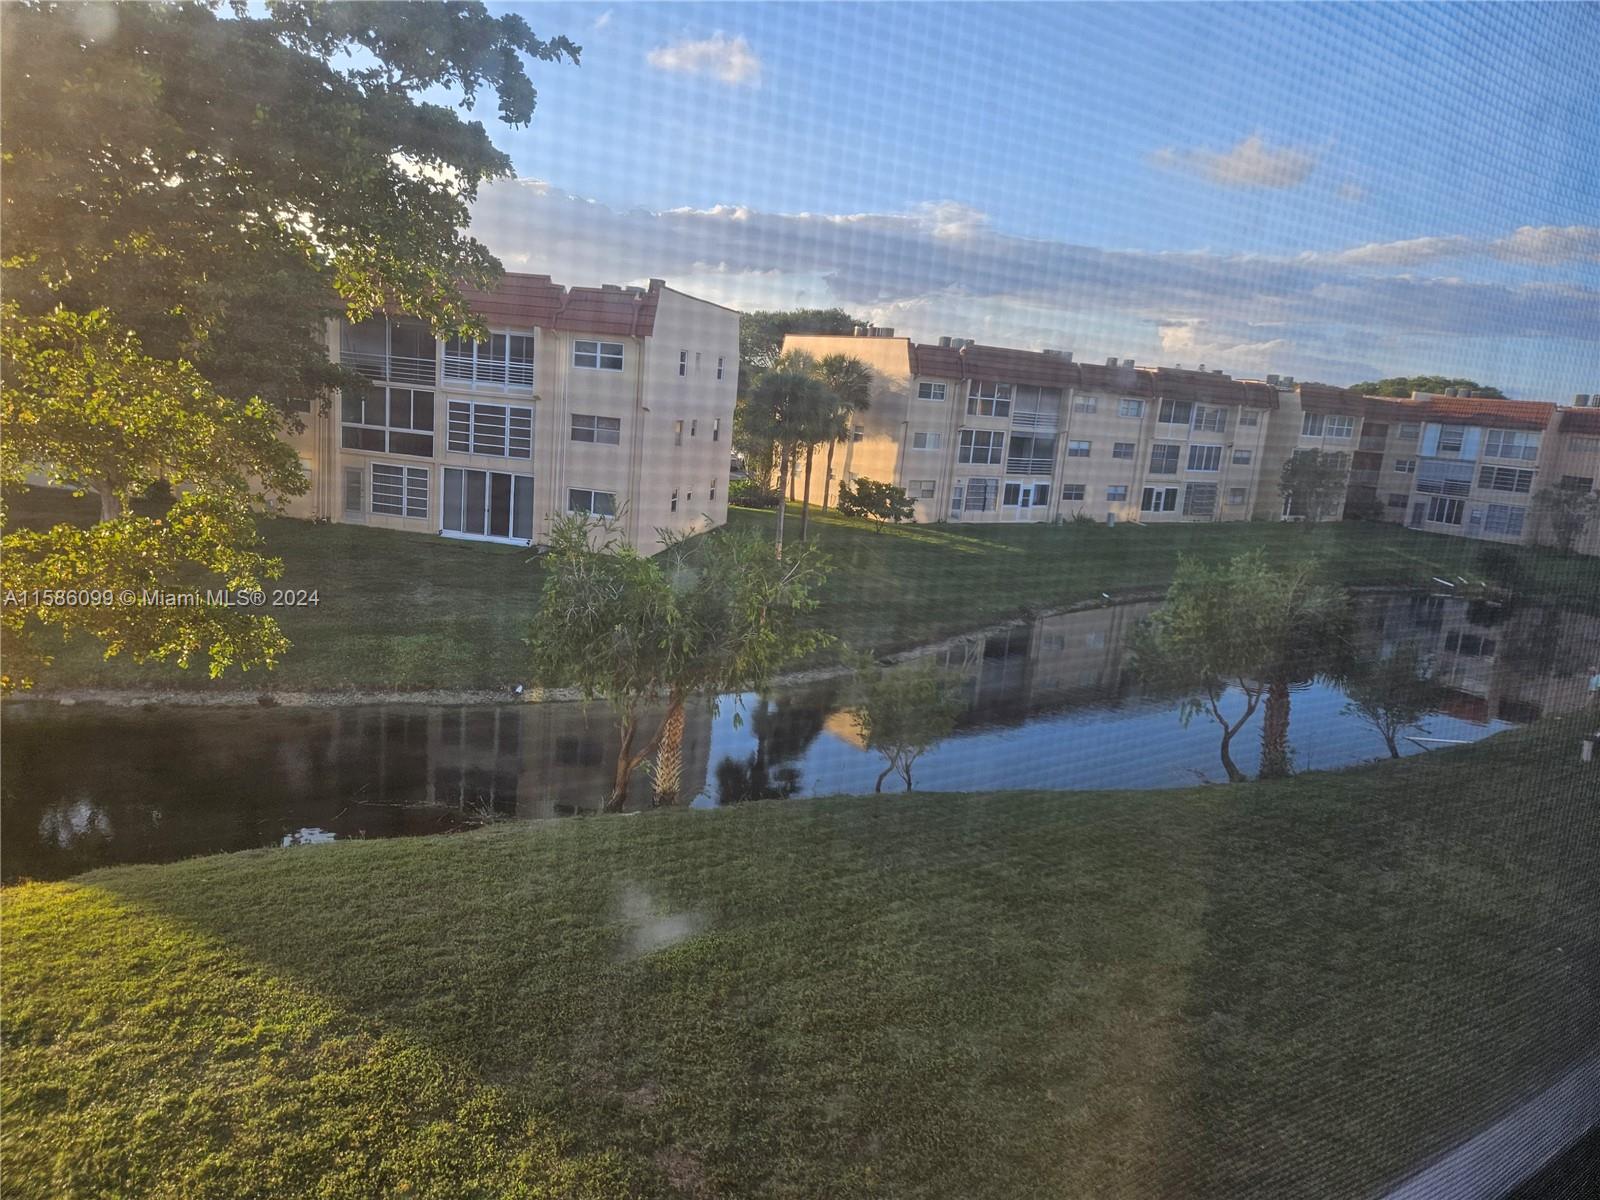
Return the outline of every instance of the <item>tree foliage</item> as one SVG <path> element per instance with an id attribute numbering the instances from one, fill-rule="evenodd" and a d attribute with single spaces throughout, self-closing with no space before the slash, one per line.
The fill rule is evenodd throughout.
<path id="1" fill-rule="evenodd" d="M 608 808 L 624 804 L 631 773 L 660 748 L 674 727 L 681 732 L 684 707 L 694 696 L 759 691 L 785 665 L 831 640 L 806 624 L 827 568 L 818 553 L 804 549 L 782 562 L 760 537 L 721 530 L 689 543 L 675 538 L 653 559 L 614 538 L 602 523 L 573 515 L 558 520 L 552 533 L 548 575 L 529 642 L 535 678 L 546 686 L 572 687 L 617 709 L 621 736 Z M 667 713 L 653 730 L 641 727 L 643 707 L 664 699 Z M 665 802 L 676 798 L 677 780 L 657 772 L 657 794 Z M 668 740 L 667 758 L 677 750 Z"/>
<path id="2" fill-rule="evenodd" d="M 878 531 L 887 523 L 899 524 L 914 517 L 914 504 L 902 487 L 862 477 L 840 487 L 839 506 L 840 513 L 869 520 Z"/>
<path id="3" fill-rule="evenodd" d="M 1532 507 L 1536 528 L 1565 555 L 1570 554 L 1592 520 L 1600 519 L 1600 493 L 1581 486 L 1563 483 L 1541 489 L 1534 497 Z"/>
<path id="4" fill-rule="evenodd" d="M 1274 570 L 1258 550 L 1212 566 L 1187 556 L 1181 560 L 1164 602 L 1134 635 L 1132 660 L 1136 673 L 1153 687 L 1190 694 L 1182 709 L 1184 722 L 1203 712 L 1221 729 L 1220 760 L 1231 782 L 1245 779 L 1231 755 L 1231 742 L 1269 696 L 1275 712 L 1263 729 L 1263 775 L 1286 773 L 1290 687 L 1332 666 L 1346 651 L 1349 615 L 1348 600 L 1339 590 L 1315 583 L 1309 564 Z M 1228 699 L 1229 690 L 1237 690 L 1238 701 Z"/>
<path id="5" fill-rule="evenodd" d="M 1345 502 L 1348 462 L 1346 456 L 1338 452 L 1309 449 L 1297 451 L 1284 463 L 1279 480 L 1280 494 L 1292 514 L 1302 516 L 1309 522 L 1321 521 L 1340 513 Z"/>
<path id="6" fill-rule="evenodd" d="M 1506 398 L 1499 389 L 1482 385 L 1470 379 L 1420 375 L 1411 377 L 1392 377 L 1374 381 L 1365 381 L 1349 385 L 1349 389 L 1367 395 L 1407 398 L 1414 392 L 1443 393 L 1448 388 L 1482 392 L 1486 397 L 1500 399 Z"/>
<path id="7" fill-rule="evenodd" d="M 167 589 L 214 577 L 241 583 L 271 576 L 273 564 L 257 555 L 250 503 L 304 490 L 296 458 L 272 436 L 329 387 L 352 380 L 326 354 L 326 320 L 397 307 L 427 319 L 440 332 L 476 327 L 459 288 L 493 284 L 500 265 L 463 230 L 480 184 L 512 169 L 480 124 L 420 95 L 452 91 L 464 106 L 492 92 L 507 123 L 527 123 L 537 101 L 524 61 L 576 59 L 578 49 L 564 38 L 538 39 L 520 15 L 491 16 L 481 3 L 348 5 L 272 0 L 263 6 L 188 4 L 11 4 L 5 14 L 0 132 L 6 183 L 3 193 L 7 435 L 4 484 L 36 473 L 97 494 L 108 528 L 6 534 L 7 582 L 110 590 L 139 580 Z M 108 652 L 187 662 L 204 648 L 214 673 L 226 664 L 270 665 L 284 645 L 271 619 L 195 609 L 49 613 L 36 604 L 5 616 L 12 661 L 46 661 L 21 639 L 44 623 L 105 639 Z M 131 511 L 128 497 L 163 479 L 182 493 L 168 518 Z"/>
<path id="8" fill-rule="evenodd" d="M 874 790 L 881 793 L 885 779 L 892 773 L 899 773 L 908 792 L 913 789 L 913 767 L 919 758 L 950 734 L 965 705 L 959 690 L 959 679 L 935 661 L 927 658 L 913 665 L 865 671 L 859 682 L 859 697 L 850 710 L 858 719 L 867 748 L 880 753 L 887 763 L 877 779 Z"/>
<path id="9" fill-rule="evenodd" d="M 1423 720 L 1442 706 L 1446 692 L 1428 676 L 1414 644 L 1399 646 L 1390 657 L 1377 659 L 1358 668 L 1344 681 L 1348 701 L 1343 711 L 1364 721 L 1382 737 L 1391 757 L 1400 758 L 1398 740 L 1408 729 L 1426 733 Z"/>
<path id="10" fill-rule="evenodd" d="M 801 448 L 820 441 L 836 405 L 836 400 L 812 372 L 810 359 L 781 362 L 778 367 L 762 375 L 743 405 L 742 424 L 748 435 L 778 448 L 780 494 L 785 494 L 796 452 Z M 785 505 L 780 503 L 777 509 L 776 548 L 780 559 L 784 549 Z"/>
<path id="11" fill-rule="evenodd" d="M 852 333 L 855 326 L 864 323 L 836 307 L 825 309 L 766 310 L 742 313 L 740 319 L 740 340 L 741 372 L 748 371 L 752 380 L 757 373 L 773 368 L 782 353 L 785 336 L 792 334 L 822 334 L 845 335 Z"/>

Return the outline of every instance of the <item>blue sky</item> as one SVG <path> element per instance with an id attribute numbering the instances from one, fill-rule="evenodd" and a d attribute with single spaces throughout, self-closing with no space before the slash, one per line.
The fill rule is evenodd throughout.
<path id="1" fill-rule="evenodd" d="M 480 114 L 515 162 L 518 180 L 488 189 L 475 212 L 474 229 L 511 268 L 550 272 L 566 282 L 635 281 L 651 275 L 742 308 L 834 303 L 923 339 L 946 333 L 992 341 L 1260 374 L 1269 370 L 1345 384 L 1378 373 L 1448 372 L 1497 383 L 1515 395 L 1565 400 L 1600 384 L 1600 5 L 788 5 L 517 5 L 539 34 L 566 33 L 583 46 L 581 67 L 537 65 L 540 104 L 531 127 L 513 131 Z"/>

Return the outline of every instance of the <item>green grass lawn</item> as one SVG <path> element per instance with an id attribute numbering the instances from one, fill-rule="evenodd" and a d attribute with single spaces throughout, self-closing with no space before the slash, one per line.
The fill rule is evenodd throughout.
<path id="1" fill-rule="evenodd" d="M 1329 580 L 1349 585 L 1428 586 L 1431 575 L 1481 577 L 1481 544 L 1383 525 L 1339 523 L 1310 527 L 1272 522 L 1152 526 L 910 526 L 878 532 L 856 519 L 813 513 L 811 536 L 825 547 L 834 565 L 816 620 L 852 647 L 882 653 L 1108 593 L 1118 597 L 1162 589 L 1183 553 L 1218 559 L 1260 546 L 1275 560 L 1317 555 Z M 276 671 L 208 680 L 203 670 L 102 660 L 97 646 L 85 642 L 63 646 L 44 688 L 242 689 L 283 691 L 505 689 L 526 678 L 524 639 L 536 613 L 543 574 L 526 549 L 359 527 L 267 519 L 262 526 L 267 547 L 286 564 L 281 586 L 318 590 L 318 608 L 273 610 L 294 646 Z M 1564 558 L 1544 550 L 1514 551 L 1527 595 L 1600 610 L 1600 558 Z M 44 491 L 20 496 L 10 515 L 20 525 L 94 519 L 91 503 Z M 730 525 L 770 533 L 774 513 L 734 508 Z M 798 534 L 798 509 L 791 506 L 790 538 Z"/>
<path id="2" fill-rule="evenodd" d="M 1321 1197 L 1369 1195 L 1553 1077 L 1599 1038 L 1600 768 L 1577 766 L 1574 719 L 1548 722 L 1461 750 L 1279 783 L 1144 793 L 922 795 L 790 802 L 499 827 L 450 837 L 250 852 L 10 888 L 3 894 L 5 1118 L 0 1146 L 7 1196 L 828 1197 Z"/>

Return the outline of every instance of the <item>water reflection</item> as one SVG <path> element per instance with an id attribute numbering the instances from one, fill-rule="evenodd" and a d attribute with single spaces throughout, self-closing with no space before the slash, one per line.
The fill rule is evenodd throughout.
<path id="1" fill-rule="evenodd" d="M 0 865 L 6 879 L 63 877 L 105 863 L 167 860 L 216 851 L 447 831 L 499 818 L 536 818 L 598 811 L 608 788 L 618 735 L 604 705 L 434 707 L 394 705 L 319 709 L 103 709 L 10 705 L 5 712 L 4 837 Z M 954 734 L 918 762 L 917 785 L 925 790 L 1179 786 L 1217 777 L 1215 730 L 1179 721 L 1174 697 L 1140 693 L 1125 662 L 1128 639 L 1153 605 L 1142 603 L 1048 617 L 927 650 L 959 678 L 966 705 Z M 1371 661 L 1411 647 L 1424 670 L 1447 689 L 1440 713 L 1426 722 L 1433 743 L 1407 741 L 1402 752 L 1463 740 L 1584 704 L 1588 677 L 1600 662 L 1600 619 L 1571 612 L 1426 595 L 1383 595 L 1358 601 L 1359 657 Z M 871 790 L 883 762 L 865 749 L 844 682 L 832 681 L 711 706 L 692 705 L 685 716 L 683 794 L 704 805 Z M 1291 736 L 1295 769 L 1335 767 L 1387 755 L 1381 736 L 1345 710 L 1339 688 L 1319 681 L 1295 692 Z M 1254 728 L 1247 725 L 1236 756 L 1246 772 L 1257 767 Z M 631 807 L 649 804 L 650 781 L 641 774 L 632 783 Z"/>

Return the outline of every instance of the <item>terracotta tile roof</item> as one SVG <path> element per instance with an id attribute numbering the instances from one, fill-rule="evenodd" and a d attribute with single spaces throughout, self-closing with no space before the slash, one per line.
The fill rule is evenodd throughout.
<path id="1" fill-rule="evenodd" d="M 463 290 L 474 311 L 491 323 L 552 328 L 575 332 L 617 336 L 650 336 L 652 329 L 663 281 L 653 278 L 648 289 L 605 287 L 564 287 L 545 275 L 507 273 L 494 291 Z"/>
<path id="2" fill-rule="evenodd" d="M 931 345 L 912 344 L 910 348 L 911 370 L 914 375 L 954 379 L 963 378 L 964 368 L 960 352 L 954 348 Z"/>
<path id="3" fill-rule="evenodd" d="M 1318 383 L 1301 383 L 1296 386 L 1303 410 L 1318 413 L 1360 416 L 1376 415 L 1375 410 L 1382 411 L 1384 405 L 1373 405 L 1373 398 L 1351 390 Z"/>
<path id="4" fill-rule="evenodd" d="M 1600 408 L 1561 408 L 1560 413 L 1560 421 L 1559 428 L 1562 433 L 1573 433 L 1589 435 L 1600 435 Z"/>
<path id="5" fill-rule="evenodd" d="M 1550 402 L 1505 400 L 1484 398 L 1434 396 L 1417 404 L 1411 411 L 1421 412 L 1424 419 L 1470 424 L 1533 430 L 1545 429 L 1558 409 Z"/>
<path id="6" fill-rule="evenodd" d="M 1278 406 L 1277 390 L 1270 385 L 1255 381 L 1236 380 L 1228 376 L 1209 372 L 1190 371 L 1174 368 L 1156 368 L 1149 372 L 1153 378 L 1155 392 L 1162 399 L 1186 400 L 1200 404 L 1243 406 L 1275 410 Z"/>
<path id="7" fill-rule="evenodd" d="M 1268 385 L 1210 373 L 1162 368 L 1114 366 L 1074 362 L 1049 353 L 971 344 L 962 349 L 914 343 L 911 347 L 911 370 L 918 376 L 1003 382 L 1025 385 L 1083 389 L 1152 399 L 1160 397 L 1220 405 L 1244 405 L 1267 409 L 1278 407 L 1276 390 Z"/>

